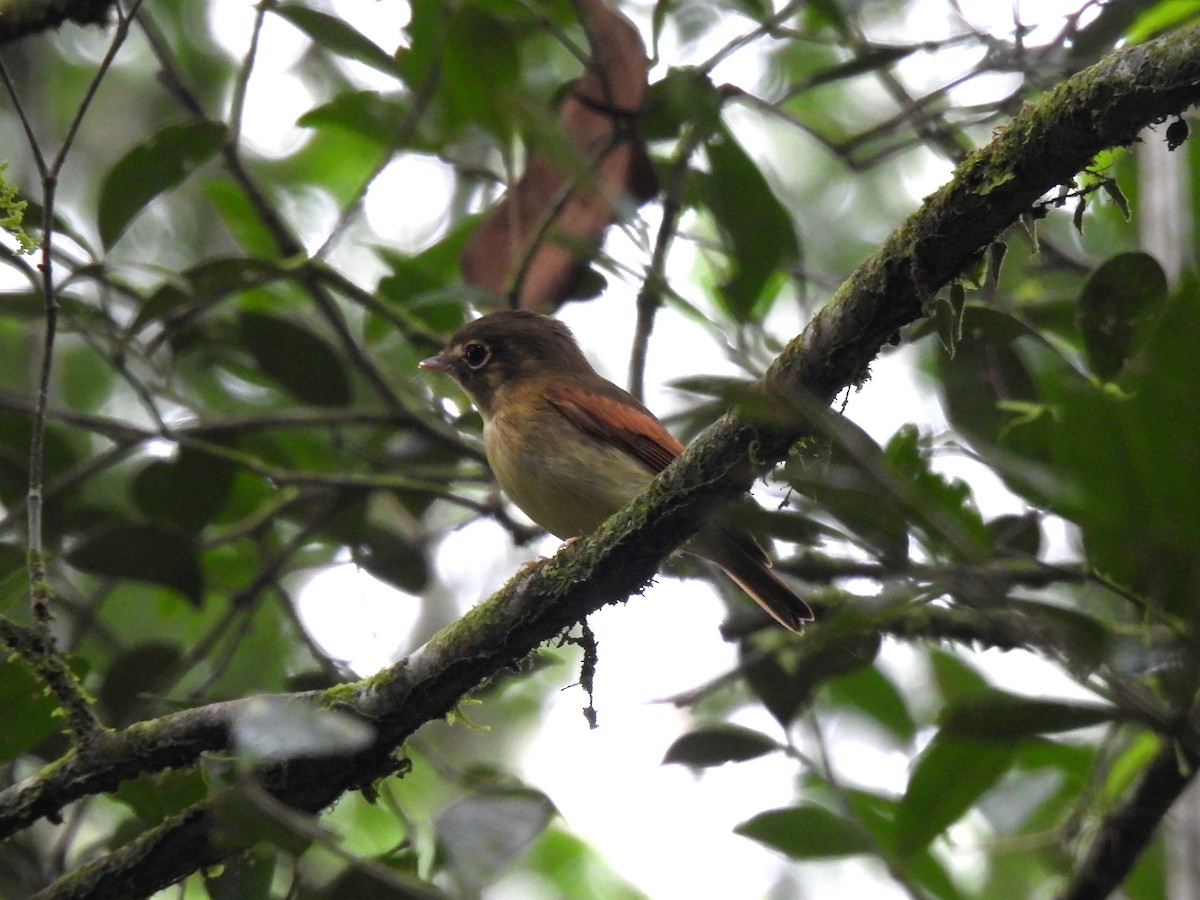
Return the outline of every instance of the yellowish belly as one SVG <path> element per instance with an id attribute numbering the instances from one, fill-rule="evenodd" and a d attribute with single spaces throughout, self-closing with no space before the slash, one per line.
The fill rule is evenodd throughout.
<path id="1" fill-rule="evenodd" d="M 494 416 L 484 427 L 485 450 L 495 477 L 508 498 L 534 521 L 559 538 L 565 539 L 592 531 L 647 485 L 654 478 L 651 470 L 616 446 L 602 442 L 575 427 L 554 410 L 546 410 L 532 425 L 527 436 L 517 430 L 502 416 Z"/>

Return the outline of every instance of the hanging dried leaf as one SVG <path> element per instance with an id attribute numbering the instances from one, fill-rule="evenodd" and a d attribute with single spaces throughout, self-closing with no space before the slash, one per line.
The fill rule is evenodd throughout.
<path id="1" fill-rule="evenodd" d="M 459 259 L 466 282 L 509 297 L 523 308 L 555 309 L 570 295 L 610 224 L 621 214 L 624 204 L 645 202 L 658 188 L 643 142 L 630 127 L 642 108 L 647 89 L 648 62 L 642 41 L 631 23 L 600 0 L 581 0 L 593 58 L 558 110 L 558 127 L 571 153 L 534 152 L 522 177 L 472 235 Z"/>

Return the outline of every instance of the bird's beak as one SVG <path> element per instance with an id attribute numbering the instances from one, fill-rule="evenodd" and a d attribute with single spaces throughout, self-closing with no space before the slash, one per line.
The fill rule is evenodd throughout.
<path id="1" fill-rule="evenodd" d="M 440 354 L 424 359 L 418 363 L 418 368 L 448 374 L 452 371 L 451 363 Z"/>

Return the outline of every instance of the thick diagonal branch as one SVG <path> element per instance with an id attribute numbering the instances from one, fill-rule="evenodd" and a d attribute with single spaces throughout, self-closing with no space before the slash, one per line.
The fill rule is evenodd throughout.
<path id="1" fill-rule="evenodd" d="M 1200 760 L 1196 753 L 1183 747 L 1166 744 L 1147 767 L 1137 785 L 1117 810 L 1107 816 L 1092 839 L 1091 846 L 1081 864 L 1077 866 L 1069 885 L 1059 896 L 1059 900 L 1090 900 L 1107 897 L 1123 883 L 1144 850 L 1155 836 L 1157 826 L 1189 784 L 1194 780 Z"/>

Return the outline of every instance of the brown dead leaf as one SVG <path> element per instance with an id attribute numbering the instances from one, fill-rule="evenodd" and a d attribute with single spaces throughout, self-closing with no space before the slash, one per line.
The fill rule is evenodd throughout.
<path id="1" fill-rule="evenodd" d="M 581 0 L 592 60 L 558 109 L 558 127 L 571 151 L 569 160 L 542 150 L 535 151 L 519 181 L 481 223 L 464 247 L 460 260 L 464 279 L 524 308 L 553 310 L 563 303 L 602 241 L 605 231 L 619 215 L 653 196 L 658 187 L 644 144 L 632 129 L 647 93 L 648 61 L 640 36 L 629 21 L 600 0 Z"/>

